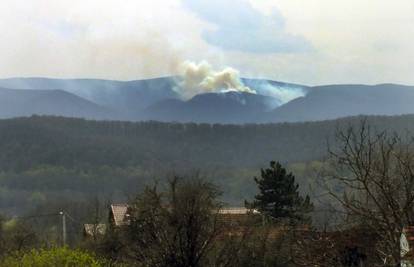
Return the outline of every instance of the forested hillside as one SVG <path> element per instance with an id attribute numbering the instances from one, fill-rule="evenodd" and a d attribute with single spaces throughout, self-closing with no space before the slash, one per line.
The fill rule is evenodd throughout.
<path id="1" fill-rule="evenodd" d="M 267 166 L 270 160 L 277 160 L 289 165 L 298 177 L 300 183 L 307 184 L 307 165 L 323 160 L 327 150 L 327 141 L 333 142 L 333 135 L 338 128 L 359 124 L 363 117 L 355 117 L 338 120 L 307 123 L 259 124 L 246 125 L 190 124 L 150 122 L 129 122 L 91 121 L 58 117 L 45 117 L 36 116 L 28 118 L 0 120 L 0 208 L 12 212 L 18 212 L 23 209 L 46 203 L 58 195 L 63 199 L 66 197 L 72 201 L 99 194 L 104 194 L 113 198 L 119 198 L 155 179 L 163 179 L 172 173 L 185 173 L 199 171 L 210 179 L 222 185 L 225 192 L 224 199 L 241 203 L 246 196 L 254 193 L 253 176 L 258 174 L 260 167 Z M 414 132 L 414 115 L 390 117 L 367 117 L 369 124 L 378 129 L 386 129 L 404 134 L 408 132 Z"/>

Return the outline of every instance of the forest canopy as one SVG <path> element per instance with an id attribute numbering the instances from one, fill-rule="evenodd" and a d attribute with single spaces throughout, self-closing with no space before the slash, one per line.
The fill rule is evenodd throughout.
<path id="1" fill-rule="evenodd" d="M 378 130 L 386 129 L 404 136 L 409 132 L 414 132 L 414 115 L 390 117 L 379 116 L 355 117 L 329 121 L 297 123 L 233 125 L 182 123 L 98 121 L 58 117 L 34 116 L 27 118 L 0 120 L 0 210 L 7 213 L 17 214 L 37 205 L 42 205 L 56 198 L 78 200 L 96 195 L 104 195 L 116 200 L 126 198 L 128 193 L 144 187 L 148 183 L 172 173 L 185 173 L 199 171 L 224 189 L 224 199 L 228 202 L 239 204 L 256 193 L 253 177 L 272 160 L 280 161 L 297 177 L 297 181 L 305 190 L 310 182 L 310 170 L 322 164 L 327 152 L 327 144 L 334 145 L 333 140 L 334 133 L 339 129 L 359 124 L 363 118 L 374 128 Z"/>

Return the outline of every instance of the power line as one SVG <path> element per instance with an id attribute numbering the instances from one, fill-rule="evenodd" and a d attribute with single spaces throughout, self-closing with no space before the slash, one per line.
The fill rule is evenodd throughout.
<path id="1" fill-rule="evenodd" d="M 50 213 L 48 214 L 40 214 L 28 216 L 17 216 L 13 217 L 13 219 L 17 219 L 24 220 L 36 218 L 45 217 L 59 216 L 62 214 L 58 213 Z"/>
<path id="2" fill-rule="evenodd" d="M 70 219 L 71 221 L 79 226 L 83 226 L 83 222 L 82 224 L 79 220 L 77 220 L 67 213 L 66 211 L 62 210 L 61 212 L 55 213 L 39 214 L 27 216 L 17 216 L 13 217 L 13 219 L 22 220 L 27 220 L 45 217 L 61 217 L 62 221 L 61 220 L 62 226 L 62 244 L 65 246 L 67 242 L 67 233 L 68 233 L 67 229 L 66 218 Z"/>

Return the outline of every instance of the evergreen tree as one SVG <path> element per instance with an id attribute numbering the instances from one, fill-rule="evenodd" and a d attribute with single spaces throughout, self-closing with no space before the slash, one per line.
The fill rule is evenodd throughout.
<path id="1" fill-rule="evenodd" d="M 287 219 L 291 221 L 300 221 L 305 222 L 309 220 L 307 214 L 313 210 L 313 206 L 308 195 L 306 195 L 304 199 L 298 192 L 299 185 L 295 183 L 295 176 L 291 173 L 287 173 L 286 169 L 282 167 L 280 163 L 272 161 L 270 164 L 270 168 L 265 169 L 261 169 L 261 178 L 254 177 L 260 192 L 255 197 L 254 203 L 245 203 L 251 208 L 257 209 L 260 212 L 266 216 L 278 220 Z"/>

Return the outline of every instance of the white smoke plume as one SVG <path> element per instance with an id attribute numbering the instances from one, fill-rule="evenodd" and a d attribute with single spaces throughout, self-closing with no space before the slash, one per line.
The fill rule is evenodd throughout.
<path id="1" fill-rule="evenodd" d="M 210 64 L 204 61 L 197 63 L 186 61 L 180 65 L 179 72 L 180 80 L 178 81 L 178 85 L 176 89 L 182 96 L 183 98 L 188 99 L 196 95 L 201 93 L 234 91 L 251 93 L 256 94 L 256 91 L 244 85 L 240 78 L 239 72 L 235 69 L 228 67 L 220 71 L 216 71 Z"/>
<path id="2" fill-rule="evenodd" d="M 267 82 L 262 82 L 258 84 L 257 85 L 257 93 L 263 95 L 272 97 L 278 100 L 278 104 L 277 106 L 284 104 L 294 99 L 305 96 L 308 93 L 304 89 L 298 86 L 282 86 L 272 85 L 271 83 Z"/>

